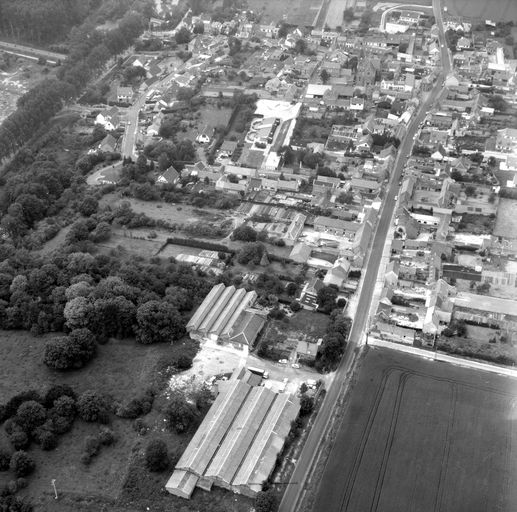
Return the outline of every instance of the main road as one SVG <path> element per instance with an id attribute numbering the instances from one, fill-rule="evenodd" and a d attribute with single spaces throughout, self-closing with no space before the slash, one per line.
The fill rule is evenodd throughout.
<path id="1" fill-rule="evenodd" d="M 442 64 L 434 87 L 427 98 L 421 105 L 415 117 L 410 121 L 406 136 L 400 145 L 383 206 L 374 236 L 370 254 L 367 264 L 356 313 L 353 322 L 346 351 L 336 373 L 335 379 L 329 388 L 297 462 L 289 483 L 286 488 L 279 510 L 281 512 L 297 512 L 309 474 L 320 450 L 337 403 L 343 391 L 347 377 L 353 369 L 356 361 L 356 350 L 362 343 L 368 324 L 370 307 L 384 249 L 396 202 L 395 197 L 398 192 L 398 183 L 401 178 L 404 165 L 411 151 L 414 137 L 431 106 L 438 101 L 444 92 L 442 81 L 451 71 L 450 56 L 446 48 L 441 11 L 439 0 L 433 0 L 433 7 L 439 30 L 439 42 L 442 49 Z"/>
<path id="2" fill-rule="evenodd" d="M 41 57 L 51 64 L 56 64 L 59 62 L 63 62 L 67 57 L 67 55 L 48 51 L 23 45 L 0 41 L 0 50 L 9 53 L 23 57 L 35 60 Z"/>

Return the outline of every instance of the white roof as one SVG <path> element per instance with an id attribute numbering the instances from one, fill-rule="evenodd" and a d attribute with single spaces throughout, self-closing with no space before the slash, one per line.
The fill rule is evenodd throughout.
<path id="1" fill-rule="evenodd" d="M 327 91 L 332 89 L 332 85 L 316 84 L 309 84 L 307 89 L 306 96 L 311 96 L 315 95 L 317 96 L 321 96 Z"/>

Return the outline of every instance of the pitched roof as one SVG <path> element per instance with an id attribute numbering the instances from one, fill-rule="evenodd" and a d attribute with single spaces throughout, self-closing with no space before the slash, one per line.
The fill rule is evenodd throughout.
<path id="1" fill-rule="evenodd" d="M 246 345 L 251 348 L 257 336 L 265 323 L 265 319 L 262 315 L 249 311 L 244 311 L 237 321 L 230 334 L 230 343 L 237 343 L 241 345 Z"/>

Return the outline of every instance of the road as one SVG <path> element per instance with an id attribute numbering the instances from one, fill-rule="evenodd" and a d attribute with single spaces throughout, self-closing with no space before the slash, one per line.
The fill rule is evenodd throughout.
<path id="1" fill-rule="evenodd" d="M 64 61 L 67 57 L 67 55 L 34 48 L 27 46 L 16 44 L 0 41 L 0 50 L 17 55 L 28 58 L 36 60 L 40 57 L 42 57 L 48 62 L 52 64 L 56 64 L 60 61 Z"/>
<path id="2" fill-rule="evenodd" d="M 396 203 L 395 197 L 398 193 L 398 183 L 402 176 L 402 171 L 413 144 L 413 138 L 431 106 L 439 100 L 444 91 L 442 81 L 451 68 L 449 52 L 442 52 L 443 63 L 433 89 L 408 126 L 407 135 L 401 143 L 388 186 L 387 193 L 375 232 L 370 254 L 365 270 L 364 280 L 360 293 L 357 310 L 352 326 L 345 354 L 337 370 L 335 378 L 326 395 L 300 456 L 290 481 L 286 488 L 279 510 L 281 512 L 297 512 L 306 482 L 331 420 L 336 404 L 342 393 L 347 377 L 353 369 L 356 361 L 356 349 L 362 345 L 364 335 L 367 330 L 371 302 L 387 236 Z M 440 31 L 440 44 L 445 44 L 445 40 L 439 0 L 433 0 L 433 6 Z"/>

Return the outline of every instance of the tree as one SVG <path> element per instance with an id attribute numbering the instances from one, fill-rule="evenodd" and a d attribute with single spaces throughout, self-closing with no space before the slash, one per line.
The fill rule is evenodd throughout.
<path id="1" fill-rule="evenodd" d="M 74 368 L 80 368 L 95 356 L 97 347 L 96 338 L 90 330 L 84 328 L 72 331 L 69 336 L 55 339 L 48 341 L 45 347 L 44 363 L 51 368 L 59 370 L 64 370 Z"/>
<path id="2" fill-rule="evenodd" d="M 307 415 L 311 413 L 313 411 L 314 407 L 314 398 L 311 396 L 304 394 L 303 394 L 300 399 L 300 414 L 303 415 Z"/>
<path id="3" fill-rule="evenodd" d="M 305 54 L 307 51 L 307 42 L 303 39 L 298 39 L 295 43 L 294 49 L 295 53 L 300 54 Z"/>
<path id="4" fill-rule="evenodd" d="M 340 203 L 343 204 L 352 204 L 354 199 L 354 194 L 350 191 L 342 193 L 335 199 Z"/>
<path id="5" fill-rule="evenodd" d="M 257 232 L 251 227 L 247 225 L 243 224 L 235 229 L 232 234 L 232 240 L 239 240 L 249 242 L 255 242 L 257 239 Z"/>
<path id="6" fill-rule="evenodd" d="M 175 39 L 178 44 L 185 44 L 189 43 L 192 37 L 192 35 L 189 30 L 185 27 L 181 27 L 175 34 Z"/>
<path id="7" fill-rule="evenodd" d="M 509 106 L 507 102 L 502 96 L 498 95 L 493 95 L 488 98 L 488 105 L 493 108 L 497 111 L 504 112 L 508 110 Z"/>
<path id="8" fill-rule="evenodd" d="M 338 292 L 336 288 L 332 286 L 324 286 L 319 290 L 317 295 L 317 299 L 319 310 L 323 312 L 328 314 L 335 308 Z"/>
<path id="9" fill-rule="evenodd" d="M 278 503 L 277 497 L 272 489 L 265 491 L 260 491 L 257 495 L 255 499 L 255 512 L 273 512 L 276 510 Z"/>
<path id="10" fill-rule="evenodd" d="M 25 432 L 30 433 L 37 427 L 43 424 L 47 418 L 46 410 L 41 404 L 35 401 L 27 401 L 20 405 L 15 418 L 16 422 Z"/>
<path id="11" fill-rule="evenodd" d="M 183 319 L 177 310 L 169 302 L 152 300 L 143 304 L 137 309 L 136 318 L 137 325 L 136 330 L 137 341 L 143 344 L 149 344 L 159 342 L 173 342 L 179 340 L 183 335 L 185 331 L 185 324 Z"/>
<path id="12" fill-rule="evenodd" d="M 349 23 L 355 19 L 354 10 L 353 8 L 348 8 L 344 10 L 343 15 L 343 21 L 346 21 L 344 22 Z"/>
<path id="13" fill-rule="evenodd" d="M 187 401 L 184 395 L 179 392 L 174 392 L 170 397 L 169 401 L 165 409 L 165 416 L 167 420 L 169 428 L 175 430 L 178 434 L 182 434 L 190 429 L 196 421 L 198 416 L 196 408 L 191 403 Z"/>
<path id="14" fill-rule="evenodd" d="M 193 29 L 193 33 L 196 34 L 203 34 L 204 32 L 204 26 L 203 22 L 199 22 L 197 23 L 196 23 Z"/>
<path id="15" fill-rule="evenodd" d="M 87 217 L 97 212 L 98 206 L 98 201 L 94 197 L 90 196 L 86 196 L 80 203 L 78 209 L 81 214 Z"/>
<path id="16" fill-rule="evenodd" d="M 95 422 L 99 421 L 104 422 L 108 416 L 108 405 L 105 397 L 93 391 L 85 391 L 79 398 L 77 403 L 79 415 L 84 421 L 91 422 Z"/>
<path id="17" fill-rule="evenodd" d="M 329 72 L 325 69 L 322 69 L 320 73 L 320 77 L 323 84 L 327 84 L 331 76 Z"/>
<path id="18" fill-rule="evenodd" d="M 10 468 L 18 478 L 27 476 L 33 472 L 35 468 L 35 464 L 32 458 L 23 450 L 20 450 L 13 453 L 10 462 Z"/>
<path id="19" fill-rule="evenodd" d="M 254 265 L 259 265 L 261 262 L 263 257 L 266 253 L 264 245 L 259 242 L 250 242 L 245 245 L 239 252 L 237 255 L 237 262 L 243 265 L 251 264 Z"/>
<path id="20" fill-rule="evenodd" d="M 145 453 L 145 459 L 147 468 L 151 471 L 156 472 L 160 472 L 168 468 L 170 463 L 169 457 L 168 455 L 167 446 L 163 440 L 155 439 L 150 441 L 146 448 Z"/>

